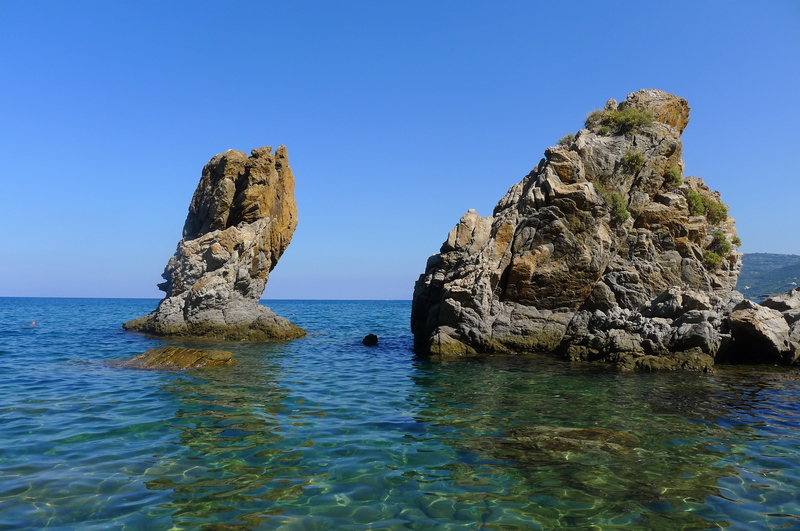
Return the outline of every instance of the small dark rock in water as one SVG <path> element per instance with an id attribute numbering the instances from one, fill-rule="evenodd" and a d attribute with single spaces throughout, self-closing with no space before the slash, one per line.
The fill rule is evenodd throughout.
<path id="1" fill-rule="evenodd" d="M 374 334 L 369 334 L 362 339 L 362 344 L 366 346 L 377 346 L 378 344 L 378 337 Z"/>
<path id="2" fill-rule="evenodd" d="M 193 349 L 181 347 L 168 346 L 149 350 L 120 364 L 119 367 L 142 369 L 155 369 L 178 370 L 194 368 L 199 368 L 232 364 L 236 361 L 231 352 L 219 350 L 213 350 Z"/>

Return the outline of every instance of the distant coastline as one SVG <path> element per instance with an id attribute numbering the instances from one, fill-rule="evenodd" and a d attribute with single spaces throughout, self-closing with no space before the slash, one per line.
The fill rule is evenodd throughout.
<path id="1" fill-rule="evenodd" d="M 739 291 L 749 299 L 762 299 L 772 295 L 783 293 L 800 285 L 800 255 L 765 253 L 745 253 L 742 258 L 743 264 L 739 278 L 735 289 Z"/>

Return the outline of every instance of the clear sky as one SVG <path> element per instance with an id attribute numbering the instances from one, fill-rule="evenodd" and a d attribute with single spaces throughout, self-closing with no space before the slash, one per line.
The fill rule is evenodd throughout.
<path id="1" fill-rule="evenodd" d="M 579 130 L 588 111 L 641 88 L 658 88 L 688 99 L 692 118 L 683 136 L 686 173 L 702 177 L 721 194 L 737 221 L 743 252 L 800 253 L 800 181 L 798 137 L 800 122 L 800 4 L 797 0 L 649 2 L 487 1 L 283 1 L 279 2 L 145 1 L 0 1 L 0 221 L 4 230 L 0 262 L 0 296 L 162 297 L 155 286 L 180 237 L 188 205 L 204 164 L 217 152 L 286 144 L 296 180 L 299 224 L 292 243 L 271 276 L 264 298 L 410 299 L 417 276 L 467 209 L 489 216 L 495 203 L 539 162 L 545 149 L 565 134 Z"/>

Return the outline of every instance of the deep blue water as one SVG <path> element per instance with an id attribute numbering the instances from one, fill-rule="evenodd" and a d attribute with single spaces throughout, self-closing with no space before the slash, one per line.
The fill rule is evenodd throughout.
<path id="1" fill-rule="evenodd" d="M 684 373 L 626 374 L 542 358 L 495 358 L 445 363 L 416 360 L 411 349 L 408 301 L 266 301 L 266 305 L 310 331 L 308 337 L 293 342 L 269 344 L 169 342 L 231 350 L 239 362 L 234 366 L 181 373 L 114 368 L 109 362 L 131 357 L 164 342 L 121 330 L 120 323 L 153 310 L 157 300 L 0 298 L 0 529 L 543 529 L 800 529 L 800 375 L 796 369 L 761 367 L 745 369 L 722 368 L 713 376 Z M 586 433 L 616 433 L 628 442 L 622 446 L 578 447 L 565 438 L 563 428 L 584 428 Z M 359 342 L 368 332 L 379 335 L 380 346 L 368 349 Z"/>

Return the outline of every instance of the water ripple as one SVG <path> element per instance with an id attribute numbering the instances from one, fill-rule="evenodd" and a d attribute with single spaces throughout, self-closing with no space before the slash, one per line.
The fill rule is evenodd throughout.
<path id="1" fill-rule="evenodd" d="M 408 302 L 272 301 L 269 306 L 311 331 L 307 337 L 290 343 L 202 345 L 233 350 L 238 363 L 231 367 L 184 373 L 116 369 L 107 362 L 130 357 L 163 342 L 121 331 L 119 323 L 150 311 L 156 300 L 0 299 L 0 427 L 0 530 L 30 527 L 69 529 L 257 529 L 391 529 L 537 529 L 570 528 L 621 529 L 800 528 L 800 439 L 798 432 L 800 381 L 798 370 L 721 368 L 716 375 L 672 374 L 624 374 L 554 362 L 548 358 L 490 358 L 452 363 L 432 363 L 416 360 L 411 350 Z M 359 342 L 368 332 L 379 335 L 379 347 L 367 348 Z M 611 434 L 624 444 L 591 441 Z"/>

